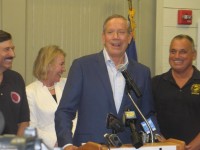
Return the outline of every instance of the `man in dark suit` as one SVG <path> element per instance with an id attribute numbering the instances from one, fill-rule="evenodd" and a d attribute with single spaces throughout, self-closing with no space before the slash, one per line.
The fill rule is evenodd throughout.
<path id="1" fill-rule="evenodd" d="M 90 141 L 101 143 L 105 143 L 104 134 L 107 133 L 111 133 L 111 130 L 106 128 L 106 118 L 108 113 L 112 113 L 121 119 L 126 109 L 135 110 L 131 101 L 125 91 L 125 80 L 122 74 L 118 69 L 118 65 L 124 65 L 130 73 L 131 76 L 139 88 L 143 96 L 139 100 L 136 96 L 133 91 L 132 96 L 136 103 L 147 118 L 154 115 L 154 110 L 152 100 L 150 81 L 150 72 L 148 68 L 127 57 L 126 52 L 127 47 L 131 40 L 132 36 L 129 23 L 126 18 L 120 15 L 114 15 L 107 18 L 104 23 L 103 27 L 102 40 L 104 44 L 104 49 L 99 53 L 87 56 L 74 60 L 69 72 L 67 82 L 64 89 L 61 101 L 55 114 L 55 125 L 58 141 L 58 145 L 65 148 L 65 150 L 74 150 L 83 143 Z M 129 128 L 126 128 L 124 132 L 119 133 L 119 137 L 123 143 L 131 143 L 130 132 Z M 76 112 L 78 112 L 77 124 L 74 136 L 72 136 L 72 120 L 76 117 Z M 142 120 L 138 114 L 137 119 L 138 127 Z"/>

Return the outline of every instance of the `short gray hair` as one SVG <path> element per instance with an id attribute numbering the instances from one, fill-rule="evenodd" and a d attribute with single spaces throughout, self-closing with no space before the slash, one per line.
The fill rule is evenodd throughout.
<path id="1" fill-rule="evenodd" d="M 132 31 L 129 20 L 123 16 L 118 14 L 115 14 L 110 16 L 104 21 L 103 26 L 103 32 L 105 32 L 105 28 L 107 27 L 105 27 L 108 22 L 109 21 L 115 18 L 120 18 L 124 20 L 125 21 L 127 21 L 128 33 L 131 33 Z"/>

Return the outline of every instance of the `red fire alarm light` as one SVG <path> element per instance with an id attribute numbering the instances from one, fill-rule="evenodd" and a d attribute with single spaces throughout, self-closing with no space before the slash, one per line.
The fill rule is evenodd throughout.
<path id="1" fill-rule="evenodd" d="M 178 10 L 178 24 L 184 25 L 188 25 L 192 24 L 192 10 Z"/>

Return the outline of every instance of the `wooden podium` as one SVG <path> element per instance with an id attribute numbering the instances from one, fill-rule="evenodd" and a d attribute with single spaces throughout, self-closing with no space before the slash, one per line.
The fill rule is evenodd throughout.
<path id="1" fill-rule="evenodd" d="M 110 150 L 185 150 L 185 143 L 182 141 L 174 139 L 169 139 L 162 142 L 154 143 L 147 143 L 145 144 L 141 147 L 137 149 L 133 147 L 133 146 L 129 144 L 127 145 L 123 145 L 123 146 L 118 148 L 114 147 L 110 147 Z M 109 150 L 109 148 L 107 146 L 98 144 L 93 142 L 89 142 L 84 145 L 79 147 L 78 150 Z"/>

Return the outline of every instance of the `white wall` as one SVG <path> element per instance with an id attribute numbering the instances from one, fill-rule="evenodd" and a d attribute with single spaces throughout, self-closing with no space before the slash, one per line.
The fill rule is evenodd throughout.
<path id="1" fill-rule="evenodd" d="M 27 84 L 34 80 L 32 73 L 33 62 L 39 49 L 43 46 L 49 44 L 56 44 L 63 48 L 67 52 L 66 65 L 66 69 L 68 70 L 74 58 L 99 51 L 103 47 L 101 43 L 101 33 L 103 20 L 110 14 L 117 13 L 127 16 L 128 12 L 128 4 L 127 0 L 103 0 L 99 1 L 89 0 L 28 0 L 0 0 L 0 28 L 10 32 L 13 36 L 14 42 L 16 46 L 16 58 L 14 62 L 13 69 L 21 73 L 25 79 Z M 197 43 L 197 21 L 200 17 L 200 0 L 133 0 L 134 7 L 136 8 L 136 41 L 139 61 L 151 68 L 152 75 L 163 73 L 169 69 L 168 58 L 168 50 L 170 41 L 176 34 L 188 34 L 194 38 L 195 43 Z M 193 21 L 192 25 L 177 25 L 177 11 L 180 9 L 191 9 L 193 12 Z"/>
<path id="2" fill-rule="evenodd" d="M 0 29 L 2 29 L 6 31 L 11 33 L 13 37 L 13 41 L 16 47 L 16 52 L 15 50 L 16 56 L 15 60 L 14 58 L 13 68 L 17 68 L 16 70 L 21 73 L 24 78 L 25 76 L 25 69 L 26 61 L 25 63 L 26 51 L 26 46 L 25 42 L 26 40 L 25 36 L 26 28 L 26 0 L 0 0 Z"/>
<path id="3" fill-rule="evenodd" d="M 123 15 L 128 17 L 128 0 L 0 0 L 0 28 L 9 32 L 13 35 L 14 43 L 16 47 L 16 58 L 14 62 L 13 69 L 22 74 L 27 84 L 34 80 L 32 73 L 33 63 L 40 48 L 46 45 L 53 44 L 59 45 L 67 53 L 66 62 L 66 72 L 64 76 L 66 76 L 72 61 L 78 57 L 100 51 L 103 47 L 101 40 L 102 25 L 105 18 L 110 15 L 115 13 Z M 149 67 L 154 75 L 154 57 L 155 45 L 155 13 L 156 0 L 133 0 L 133 6 L 136 10 L 136 43 L 139 61 Z"/>
<path id="4" fill-rule="evenodd" d="M 170 42 L 173 37 L 178 34 L 187 34 L 191 36 L 194 40 L 195 44 L 197 44 L 197 26 L 198 18 L 200 18 L 200 1 L 198 0 L 158 0 L 157 2 L 156 31 L 156 62 L 155 67 L 156 65 L 155 73 L 158 74 L 162 73 L 167 71 L 170 67 L 168 63 L 169 47 Z M 178 25 L 177 22 L 177 14 L 179 9 L 188 9 L 192 10 L 193 15 L 192 24 L 190 25 Z"/>

